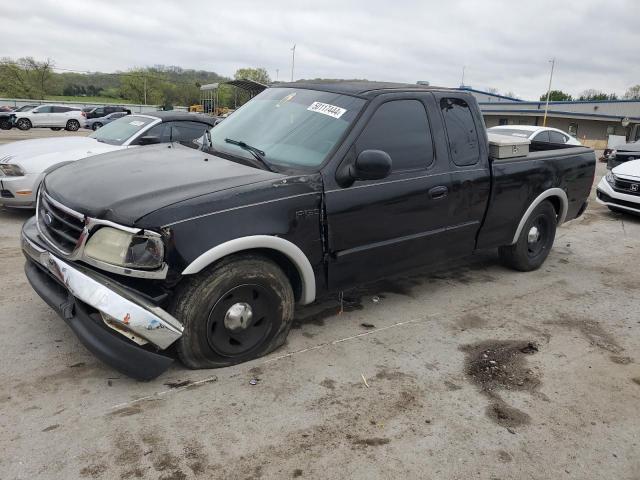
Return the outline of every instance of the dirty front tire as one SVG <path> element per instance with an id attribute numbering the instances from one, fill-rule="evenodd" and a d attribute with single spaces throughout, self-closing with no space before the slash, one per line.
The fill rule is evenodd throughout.
<path id="1" fill-rule="evenodd" d="M 183 323 L 184 329 L 183 335 L 177 343 L 177 353 L 182 362 L 189 368 L 218 368 L 244 362 L 267 354 L 283 344 L 291 327 L 294 309 L 294 296 L 290 282 L 279 266 L 265 257 L 245 254 L 232 256 L 205 270 L 187 279 L 178 288 L 170 310 L 175 317 Z"/>
<path id="2" fill-rule="evenodd" d="M 68 131 L 77 131 L 80 127 L 80 123 L 76 120 L 69 120 L 66 125 L 65 129 Z"/>
<path id="3" fill-rule="evenodd" d="M 30 120 L 23 118 L 17 120 L 16 124 L 17 128 L 23 131 L 25 131 L 31 129 L 32 127 Z"/>
<path id="4" fill-rule="evenodd" d="M 527 220 L 515 244 L 501 247 L 499 249 L 499 253 L 502 263 L 510 268 L 520 271 L 531 271 L 537 269 L 543 264 L 552 248 L 555 237 L 557 222 L 557 215 L 552 203 L 545 201 L 536 207 Z"/>

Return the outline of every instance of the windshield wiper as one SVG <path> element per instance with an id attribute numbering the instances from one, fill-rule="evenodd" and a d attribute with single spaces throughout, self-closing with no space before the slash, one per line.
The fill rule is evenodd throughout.
<path id="1" fill-rule="evenodd" d="M 238 146 L 243 149 L 250 152 L 254 157 L 257 160 L 269 171 L 274 171 L 269 164 L 264 158 L 266 154 L 265 152 L 261 150 L 242 141 L 232 139 L 228 138 L 225 138 L 225 142 L 231 144 Z"/>

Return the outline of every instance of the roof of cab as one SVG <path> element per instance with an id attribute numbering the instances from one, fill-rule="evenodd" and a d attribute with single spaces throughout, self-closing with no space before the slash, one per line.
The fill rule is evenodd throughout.
<path id="1" fill-rule="evenodd" d="M 344 81 L 303 81 L 287 83 L 280 83 L 271 85 L 271 88 L 300 88 L 368 98 L 384 93 L 396 91 L 452 91 L 452 89 L 416 84 L 385 82 L 354 80 L 346 80 Z M 458 94 L 459 90 L 453 90 Z"/>

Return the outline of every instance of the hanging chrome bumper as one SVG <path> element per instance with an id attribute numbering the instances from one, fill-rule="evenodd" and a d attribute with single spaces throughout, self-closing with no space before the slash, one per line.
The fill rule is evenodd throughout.
<path id="1" fill-rule="evenodd" d="M 98 274 L 87 268 L 67 263 L 45 249 L 38 241 L 37 230 L 34 217 L 24 224 L 21 237 L 22 249 L 26 256 L 38 264 L 74 297 L 100 312 L 106 324 L 114 331 L 140 344 L 148 342 L 164 350 L 182 336 L 183 327 L 180 322 L 164 310 L 154 305 L 138 294 L 117 284 L 106 277 Z"/>

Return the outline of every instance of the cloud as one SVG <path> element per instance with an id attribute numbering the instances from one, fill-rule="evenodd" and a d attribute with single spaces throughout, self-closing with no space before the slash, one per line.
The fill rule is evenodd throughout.
<path id="1" fill-rule="evenodd" d="M 576 95 L 589 87 L 622 94 L 631 85 L 640 83 L 640 64 L 637 60 L 638 32 L 635 22 L 640 12 L 638 0 L 597 0 L 524 2 L 495 0 L 408 1 L 345 1 L 329 0 L 308 5 L 301 1 L 241 2 L 126 0 L 99 1 L 95 0 L 38 0 L 27 2 L 4 1 L 0 3 L 3 33 L 3 55 L 54 59 L 58 67 L 82 70 L 112 71 L 157 64 L 212 70 L 230 77 L 238 67 L 264 66 L 273 78 L 290 79 L 291 46 L 297 44 L 295 78 L 357 78 L 409 82 L 425 79 L 436 85 L 456 86 L 460 83 L 462 67 L 466 66 L 465 83 L 479 89 L 491 87 L 529 99 L 537 98 L 546 90 L 550 58 L 557 58 L 554 87 Z"/>

